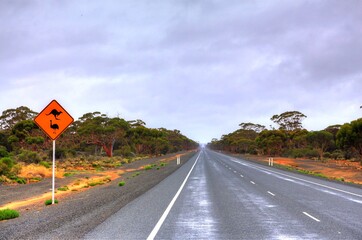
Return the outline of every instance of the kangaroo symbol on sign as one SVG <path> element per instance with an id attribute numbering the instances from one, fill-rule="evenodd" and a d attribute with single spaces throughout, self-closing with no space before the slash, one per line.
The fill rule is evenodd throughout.
<path id="1" fill-rule="evenodd" d="M 52 114 L 52 116 L 53 114 L 56 120 L 61 120 L 57 118 L 62 112 L 63 111 L 59 111 L 59 112 L 55 109 L 53 109 L 49 114 L 45 114 L 48 116 Z"/>

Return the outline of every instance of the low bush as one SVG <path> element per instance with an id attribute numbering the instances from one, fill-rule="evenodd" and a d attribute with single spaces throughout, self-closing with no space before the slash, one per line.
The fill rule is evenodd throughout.
<path id="1" fill-rule="evenodd" d="M 291 158 L 300 158 L 304 157 L 309 158 L 314 158 L 319 157 L 319 153 L 315 150 L 307 148 L 302 148 L 300 149 L 292 149 L 286 152 L 284 155 Z"/>
<path id="2" fill-rule="evenodd" d="M 336 160 L 340 160 L 345 158 L 345 153 L 344 155 L 343 151 L 340 150 L 336 150 L 332 152 L 331 157 Z"/>
<path id="3" fill-rule="evenodd" d="M 133 174 L 132 177 L 135 177 L 141 174 L 140 172 L 137 172 Z"/>
<path id="4" fill-rule="evenodd" d="M 18 160 L 27 163 L 40 163 L 42 159 L 38 153 L 36 152 L 24 150 L 17 156 L 18 158 Z"/>
<path id="5" fill-rule="evenodd" d="M 151 170 L 153 167 L 153 165 L 147 165 L 143 167 L 145 168 L 143 169 L 147 170 Z"/>
<path id="6" fill-rule="evenodd" d="M 0 158 L 4 157 L 8 157 L 9 156 L 9 152 L 7 151 L 6 147 L 2 146 L 0 146 Z"/>
<path id="7" fill-rule="evenodd" d="M 67 172 L 62 175 L 65 177 L 69 177 L 74 175 L 76 173 L 73 173 Z"/>
<path id="8" fill-rule="evenodd" d="M 0 210 L 0 221 L 4 220 L 11 219 L 19 217 L 19 213 L 15 210 L 7 209 L 3 209 L 5 210 Z"/>
<path id="9" fill-rule="evenodd" d="M 96 182 L 91 182 L 87 184 L 92 187 L 99 185 L 103 185 L 105 183 L 100 181 L 94 181 Z"/>
<path id="10" fill-rule="evenodd" d="M 52 199 L 49 199 L 45 201 L 45 205 L 48 206 L 48 205 L 52 205 Z M 54 199 L 54 203 L 57 204 L 58 204 L 58 200 L 56 199 Z"/>
<path id="11" fill-rule="evenodd" d="M 65 187 L 61 187 L 56 190 L 60 191 L 68 191 L 69 189 L 69 187 L 67 186 L 63 186 Z"/>
<path id="12" fill-rule="evenodd" d="M 126 184 L 124 183 L 126 182 L 122 181 L 118 183 L 118 186 L 124 186 Z"/>
<path id="13" fill-rule="evenodd" d="M 26 184 L 27 183 L 25 179 L 20 177 L 16 177 L 12 180 L 16 180 L 14 181 L 17 182 L 19 184 Z"/>
<path id="14" fill-rule="evenodd" d="M 327 158 L 328 159 L 332 158 L 332 154 L 330 152 L 326 152 L 323 154 L 323 158 Z"/>
<path id="15" fill-rule="evenodd" d="M 5 157 L 0 159 L 0 175 L 9 176 L 11 173 L 11 171 L 14 165 L 14 161 L 9 157 Z"/>
<path id="16" fill-rule="evenodd" d="M 47 168 L 50 168 L 51 167 L 50 163 L 45 161 L 42 161 L 38 164 L 45 167 Z"/>
<path id="17" fill-rule="evenodd" d="M 64 149 L 60 148 L 56 148 L 55 153 L 55 158 L 58 159 L 62 159 L 66 157 L 66 151 Z M 48 156 L 51 160 L 53 157 L 53 150 L 49 150 L 48 152 Z"/>

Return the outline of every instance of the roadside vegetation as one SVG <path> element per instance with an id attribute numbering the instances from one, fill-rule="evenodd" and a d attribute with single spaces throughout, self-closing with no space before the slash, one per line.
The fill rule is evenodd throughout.
<path id="1" fill-rule="evenodd" d="M 353 121 L 342 125 L 335 125 L 329 126 L 322 130 L 316 131 L 309 131 L 303 128 L 302 122 L 307 116 L 297 111 L 290 111 L 272 116 L 271 120 L 277 128 L 272 126 L 268 129 L 262 125 L 254 123 L 240 123 L 240 128 L 231 133 L 223 135 L 220 139 L 214 139 L 207 145 L 211 149 L 243 154 L 273 156 L 277 156 L 293 158 L 305 158 L 325 162 L 332 159 L 339 160 L 346 159 L 352 161 L 358 161 L 362 166 L 362 118 Z"/>
<path id="2" fill-rule="evenodd" d="M 15 210 L 9 209 L 2 209 L 4 210 L 0 210 L 0 221 L 5 220 L 11 219 L 19 217 L 19 213 Z"/>
<path id="3" fill-rule="evenodd" d="M 52 205 L 52 199 L 49 199 L 44 202 L 44 203 L 46 206 L 51 205 Z M 54 199 L 54 203 L 57 204 L 60 202 L 56 199 Z"/>
<path id="4" fill-rule="evenodd" d="M 91 170 L 101 171 L 112 168 L 116 168 L 128 163 L 152 156 L 158 156 L 181 151 L 193 150 L 198 147 L 197 143 L 183 135 L 179 130 L 168 130 L 164 128 L 147 128 L 145 122 L 139 119 L 128 121 L 119 117 L 113 118 L 99 112 L 94 112 L 85 114 L 72 124 L 60 137 L 57 141 L 57 146 L 55 156 L 57 160 L 57 177 L 70 177 L 79 172 Z M 23 106 L 15 109 L 10 109 L 3 111 L 0 117 L 0 183 L 15 183 L 22 184 L 40 181 L 44 178 L 51 176 L 52 142 L 38 127 L 32 120 L 38 114 L 27 107 Z"/>

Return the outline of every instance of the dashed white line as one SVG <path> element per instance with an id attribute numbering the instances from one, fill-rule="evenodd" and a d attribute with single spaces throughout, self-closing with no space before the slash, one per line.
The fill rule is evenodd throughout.
<path id="1" fill-rule="evenodd" d="M 273 196 L 275 196 L 275 194 L 269 191 L 267 193 Z"/>
<path id="2" fill-rule="evenodd" d="M 311 215 L 306 212 L 303 212 L 303 214 L 314 220 L 318 222 L 320 222 L 320 220 Z"/>
<path id="3" fill-rule="evenodd" d="M 241 174 L 240 177 L 244 178 L 243 174 L 242 176 Z"/>
<path id="4" fill-rule="evenodd" d="M 255 185 L 255 182 L 251 181 L 249 182 Z"/>
<path id="5" fill-rule="evenodd" d="M 234 173 L 237 173 L 235 170 Z"/>

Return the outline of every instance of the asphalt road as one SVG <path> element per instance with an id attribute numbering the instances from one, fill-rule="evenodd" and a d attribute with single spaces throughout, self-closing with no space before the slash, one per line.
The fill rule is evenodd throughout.
<path id="1" fill-rule="evenodd" d="M 208 239 L 362 239 L 362 189 L 342 184 L 284 171 L 235 158 L 208 150 L 204 148 L 198 155 L 191 159 L 182 167 L 155 187 L 123 208 L 84 237 L 87 239 Z"/>

